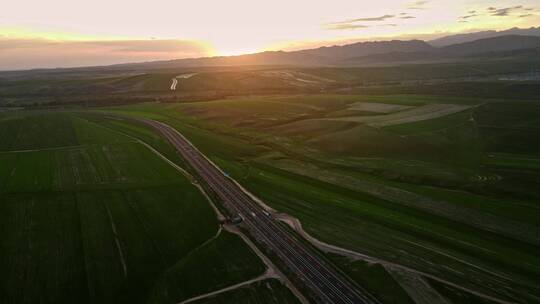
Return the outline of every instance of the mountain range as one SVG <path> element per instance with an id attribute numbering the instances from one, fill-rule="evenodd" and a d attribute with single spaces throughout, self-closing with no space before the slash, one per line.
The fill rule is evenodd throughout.
<path id="1" fill-rule="evenodd" d="M 296 51 L 269 51 L 244 55 L 181 59 L 129 64 L 115 65 L 114 68 L 142 68 L 147 69 L 220 66 L 278 65 L 311 66 L 358 66 L 412 63 L 450 62 L 474 60 L 527 59 L 534 58 L 540 54 L 540 35 L 528 35 L 504 34 L 505 32 L 497 32 L 503 34 L 499 36 L 469 40 L 485 34 L 476 33 L 469 36 L 450 36 L 430 43 L 420 40 L 401 41 L 403 40 L 361 42 L 340 46 L 323 47 Z M 466 42 L 452 44 L 441 46 L 435 46 L 445 44 L 450 40 Z M 536 31 L 540 31 L 540 28 L 532 28 Z"/>
<path id="2" fill-rule="evenodd" d="M 310 66 L 351 67 L 393 65 L 417 63 L 432 63 L 503 60 L 538 60 L 540 56 L 540 27 L 532 27 L 527 29 L 514 28 L 502 31 L 486 31 L 464 34 L 452 35 L 429 41 L 417 40 L 401 40 L 360 42 L 344 45 L 325 46 L 317 48 L 294 51 L 268 51 L 243 55 L 177 59 L 90 67 L 53 69 L 58 70 L 138 70 L 170 69 L 202 67 L 255 66 Z"/>
<path id="3" fill-rule="evenodd" d="M 498 37 L 502 36 L 511 35 L 538 36 L 540 36 L 540 27 L 522 28 L 510 28 L 512 29 L 498 31 L 492 30 L 476 32 L 459 34 L 445 36 L 440 38 L 428 41 L 430 45 L 437 47 L 441 47 L 473 41 L 481 39 Z"/>

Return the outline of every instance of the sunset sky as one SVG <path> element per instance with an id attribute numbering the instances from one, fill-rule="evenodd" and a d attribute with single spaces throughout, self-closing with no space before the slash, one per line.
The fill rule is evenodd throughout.
<path id="1" fill-rule="evenodd" d="M 3 2 L 0 12 L 0 69 L 10 69 L 96 65 L 151 60 L 249 53 L 265 50 L 287 50 L 372 39 L 410 39 L 415 38 L 428 39 L 448 34 L 491 29 L 500 30 L 515 27 L 524 27 L 540 26 L 540 4 L 538 0 L 511 0 L 507 1 L 461 0 L 406 1 L 394 0 L 363 1 L 353 0 L 340 0 L 326 1 L 298 0 L 250 1 L 246 0 L 212 1 L 155 0 L 150 1 L 104 0 L 85 1 L 51 0 L 45 1 L 29 0 Z"/>

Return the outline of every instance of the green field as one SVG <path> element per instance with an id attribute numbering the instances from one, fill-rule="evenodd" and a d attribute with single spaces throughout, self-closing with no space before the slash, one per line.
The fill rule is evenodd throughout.
<path id="1" fill-rule="evenodd" d="M 179 172 L 132 137 L 125 136 L 121 131 L 127 128 L 122 123 L 118 131 L 74 113 L 33 113 L 29 112 L 19 118 L 0 122 L 0 129 L 3 133 L 0 157 L 0 229 L 4 238 L 0 244 L 0 303 L 146 303 L 152 299 L 156 287 L 166 274 L 182 276 L 182 282 L 169 286 L 170 293 L 192 295 L 198 292 L 251 279 L 263 272 L 262 262 L 237 236 L 223 234 L 217 239 L 213 239 L 218 230 L 216 215 L 202 194 Z M 171 149 L 160 137 L 134 126 L 127 129 L 158 147 Z M 196 281 L 204 270 L 215 275 L 218 269 L 219 274 L 211 285 L 206 281 Z M 201 252 L 206 252 L 206 258 L 211 264 L 192 259 L 196 252 L 202 258 Z M 232 267 L 234 258 L 241 267 Z"/>
<path id="2" fill-rule="evenodd" d="M 540 293 L 536 283 L 540 275 L 540 259 L 533 253 L 539 251 L 540 211 L 537 203 L 540 198 L 534 190 L 540 180 L 536 162 L 540 153 L 533 135 L 538 125 L 540 110 L 534 102 L 520 102 L 484 99 L 409 95 L 375 96 L 296 95 L 288 97 L 275 96 L 227 99 L 221 101 L 175 104 L 145 104 L 105 109 L 120 114 L 150 117 L 169 123 L 180 131 L 227 172 L 271 206 L 299 218 L 307 232 L 320 239 L 389 262 L 398 264 L 438 278 L 437 285 L 427 276 L 412 274 L 391 276 L 405 289 L 415 282 L 423 282 L 420 294 L 440 296 L 461 303 L 483 301 L 464 290 L 471 290 L 500 299 L 525 303 L 534 302 Z M 400 104 L 416 107 L 437 103 L 475 106 L 466 111 L 382 128 L 374 128 L 361 123 L 344 123 L 325 119 L 357 102 Z M 380 297 L 383 302 L 392 303 L 398 298 L 407 302 L 402 290 L 393 288 L 396 298 Z M 494 119 L 498 121 L 498 132 L 492 132 Z M 458 289 L 442 283 L 447 281 L 465 289 Z M 377 295 L 386 294 L 381 290 L 373 290 Z M 359 283 L 370 286 L 358 276 Z"/>
<path id="3" fill-rule="evenodd" d="M 52 114 L 53 119 L 49 119 L 48 115 L 44 113 L 40 115 L 22 116 L 22 118 L 9 120 L 2 122 L 2 127 L 0 130 L 0 151 L 13 150 L 23 150 L 48 148 L 77 145 L 78 141 L 75 130 L 70 120 L 67 116 L 63 115 Z M 71 127 L 66 128 L 66 125 Z"/>
<path id="4" fill-rule="evenodd" d="M 401 286 L 392 277 L 384 267 L 378 264 L 373 264 L 368 262 L 358 261 L 351 261 L 350 259 L 343 257 L 330 255 L 332 261 L 338 265 L 352 278 L 371 293 L 377 295 L 383 303 L 415 303 Z"/>
<path id="5" fill-rule="evenodd" d="M 235 303 L 244 304 L 290 304 L 299 303 L 298 301 L 290 291 L 278 281 L 274 279 L 270 279 L 254 283 L 253 283 L 245 287 L 230 291 L 204 299 L 192 302 L 198 304 L 225 304 L 229 303 L 231 304 Z"/>
<path id="6" fill-rule="evenodd" d="M 227 287 L 236 283 L 242 282 L 246 278 L 254 278 L 263 273 L 265 268 L 261 261 L 255 256 L 240 238 L 227 232 L 222 232 L 220 236 L 213 241 L 198 248 L 187 256 L 180 260 L 163 274 L 154 288 L 150 303 L 177 303 L 190 298 Z"/>
<path id="7" fill-rule="evenodd" d="M 165 303 L 178 302 L 254 278 L 264 273 L 264 265 L 238 237 L 223 231 L 216 237 L 219 225 L 211 207 L 190 181 L 141 142 L 146 143 L 179 166 L 189 168 L 166 140 L 152 129 L 127 117 L 141 117 L 162 121 L 176 128 L 230 175 L 276 210 L 298 217 L 307 232 L 318 239 L 373 257 L 367 262 L 330 255 L 326 257 L 384 303 L 409 303 L 424 297 L 435 303 L 444 299 L 456 303 L 490 303 L 489 297 L 519 303 L 534 303 L 539 296 L 540 261 L 535 252 L 540 251 L 540 195 L 535 191 L 540 179 L 540 147 L 536 141 L 540 110 L 535 102 L 419 95 L 350 95 L 320 94 L 310 95 L 237 97 L 207 102 L 167 103 L 144 103 L 71 112 L 23 111 L 0 117 L 0 218 L 5 237 L 0 253 L 0 270 L 7 274 L 0 283 L 2 302 L 85 303 Z M 201 300 L 196 303 L 292 303 L 296 301 L 278 281 L 266 280 Z M 405 122 L 380 127 L 369 123 L 395 114 L 353 110 L 364 102 L 375 110 L 386 105 L 402 105 L 398 117 L 407 117 Z M 418 108 L 447 104 L 465 106 L 456 113 L 438 114 L 411 120 Z M 135 82 L 147 78 L 133 75 Z"/>

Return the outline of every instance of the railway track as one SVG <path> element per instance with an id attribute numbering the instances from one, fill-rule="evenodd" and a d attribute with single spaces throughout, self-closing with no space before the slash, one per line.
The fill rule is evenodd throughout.
<path id="1" fill-rule="evenodd" d="M 301 282 L 305 290 L 309 290 L 311 297 L 315 303 L 353 304 L 360 303 L 380 303 L 377 299 L 350 281 L 330 264 L 322 259 L 307 246 L 296 238 L 292 232 L 286 230 L 248 194 L 213 164 L 182 135 L 169 125 L 153 120 L 140 119 L 139 121 L 152 126 L 165 136 L 200 177 L 215 194 L 223 205 L 232 215 L 242 215 L 244 225 L 256 242 L 272 251 L 281 261 L 292 275 L 296 277 L 296 282 Z"/>

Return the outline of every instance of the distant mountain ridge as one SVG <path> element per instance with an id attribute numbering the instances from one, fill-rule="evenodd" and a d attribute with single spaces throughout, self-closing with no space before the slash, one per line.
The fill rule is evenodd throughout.
<path id="1" fill-rule="evenodd" d="M 363 65 L 407 63 L 416 62 L 420 63 L 465 60 L 473 58 L 496 59 L 524 56 L 531 57 L 540 47 L 540 36 L 506 35 L 489 38 L 485 38 L 467 42 L 440 47 L 435 47 L 424 41 L 418 40 L 400 41 L 402 40 L 361 42 L 340 46 L 334 46 L 288 52 L 282 51 L 270 51 L 244 55 L 185 59 L 118 65 L 122 67 L 155 68 L 171 68 L 194 67 L 268 65 L 321 66 L 359 66 Z M 522 50 L 529 50 L 527 53 Z"/>
<path id="2" fill-rule="evenodd" d="M 405 52 L 422 52 L 434 50 L 434 47 L 421 40 L 413 40 L 405 41 L 397 40 L 387 41 L 361 42 L 340 46 L 321 47 L 319 48 L 287 52 L 283 51 L 269 51 L 258 53 L 244 55 L 181 59 L 143 63 L 129 64 L 118 65 L 120 66 L 141 65 L 151 65 L 155 67 L 183 67 L 206 66 L 225 66 L 248 65 L 298 65 L 302 66 L 319 65 L 334 65 L 343 60 L 356 56 L 363 56 L 387 53 L 391 50 L 399 50 Z"/>
<path id="3" fill-rule="evenodd" d="M 450 45 L 439 49 L 444 52 L 456 55 L 466 55 L 490 52 L 494 52 L 518 50 L 537 48 L 540 47 L 540 37 L 533 36 L 511 35 L 504 36 L 500 36 L 491 38 L 486 38 L 464 43 Z"/>
<path id="4" fill-rule="evenodd" d="M 422 40 L 409 40 L 407 41 L 395 40 L 383 41 L 361 42 L 342 46 L 320 47 L 320 48 L 289 52 L 290 53 L 310 55 L 314 55 L 331 58 L 335 60 L 349 58 L 355 56 L 363 56 L 377 54 L 387 53 L 391 50 L 395 50 L 397 49 L 401 52 L 415 52 L 432 51 L 434 47 Z"/>
<path id="5" fill-rule="evenodd" d="M 488 31 L 466 34 L 452 35 L 427 42 L 422 40 L 397 40 L 360 42 L 344 45 L 325 46 L 317 48 L 294 51 L 268 51 L 257 53 L 241 55 L 177 59 L 87 67 L 52 69 L 54 70 L 140 70 L 171 69 L 203 67 L 254 66 L 304 66 L 355 67 L 375 65 L 389 65 L 419 63 L 436 63 L 475 60 L 505 60 L 509 59 L 530 60 L 535 60 L 540 51 L 540 27 L 532 27 L 528 29 L 515 28 L 503 31 Z M 445 45 L 453 41 L 461 42 Z M 43 71 L 51 69 L 39 69 Z"/>
<path id="6" fill-rule="evenodd" d="M 527 29 L 513 28 L 506 30 L 498 31 L 492 30 L 469 33 L 451 35 L 428 41 L 429 44 L 436 47 L 443 47 L 455 44 L 459 44 L 487 38 L 492 38 L 509 35 L 537 36 L 540 36 L 540 27 L 532 27 Z"/>
<path id="7" fill-rule="evenodd" d="M 530 58 L 540 51 L 540 37 L 530 36 L 509 35 L 489 38 L 488 38 L 437 48 L 434 47 L 425 51 L 413 52 L 405 52 L 399 51 L 348 58 L 344 61 L 349 64 L 391 63 L 402 62 L 429 62 L 452 61 L 468 59 L 488 58 L 495 59 L 518 57 L 525 57 Z"/>

